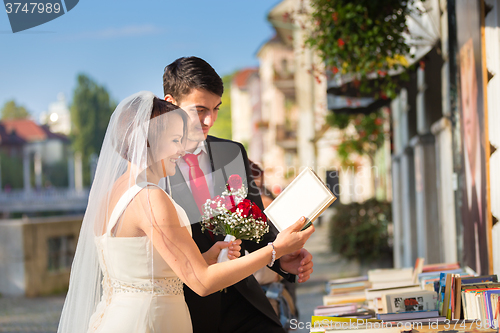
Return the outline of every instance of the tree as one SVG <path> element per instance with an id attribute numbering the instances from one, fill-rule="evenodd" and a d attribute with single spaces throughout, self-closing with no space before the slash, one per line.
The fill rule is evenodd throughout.
<path id="1" fill-rule="evenodd" d="M 221 106 L 219 110 L 217 120 L 210 131 L 210 135 L 212 135 L 226 139 L 232 139 L 232 132 L 231 109 L 231 100 L 230 96 L 231 92 L 230 90 L 231 84 L 234 74 L 230 74 L 222 77 L 224 88 L 224 93 L 221 100 L 222 102 Z"/>
<path id="2" fill-rule="evenodd" d="M 389 135 L 388 130 L 384 128 L 389 116 L 388 112 L 383 108 L 366 115 L 360 114 L 330 113 L 326 119 L 328 124 L 333 128 L 342 130 L 342 135 L 340 144 L 335 147 L 341 162 L 343 166 L 355 166 L 356 162 L 351 158 L 363 155 L 369 157 L 372 165 L 376 165 L 374 160 L 376 152 L 384 145 L 386 135 Z"/>
<path id="3" fill-rule="evenodd" d="M 16 189 L 23 188 L 24 184 L 23 179 L 23 162 L 22 157 L 18 156 L 11 156 L 4 152 L 0 152 L 0 160 L 1 180 L 1 184 L 4 190 L 9 189 Z"/>
<path id="4" fill-rule="evenodd" d="M 77 86 L 74 90 L 72 104 L 70 110 L 72 122 L 72 131 L 71 135 L 75 152 L 80 152 L 82 156 L 84 174 L 83 175 L 84 184 L 90 185 L 89 158 L 92 153 L 99 154 L 111 114 L 116 107 L 116 103 L 112 101 L 105 87 L 99 85 L 89 77 L 83 74 L 79 74 L 77 78 Z"/>
<path id="5" fill-rule="evenodd" d="M 359 92 L 372 95 L 376 98 L 395 98 L 398 83 L 397 78 L 387 74 L 391 70 L 407 69 L 411 45 L 407 43 L 406 38 L 409 32 L 406 17 L 412 15 L 417 16 L 422 13 L 415 5 L 416 0 L 360 0 L 356 1 L 346 0 L 311 0 L 312 12 L 309 17 L 311 29 L 306 44 L 317 52 L 333 75 L 340 76 L 353 76 L 359 87 Z M 372 87 L 369 83 L 369 77 L 377 76 Z M 407 79 L 408 75 L 405 70 L 401 77 Z"/>
<path id="6" fill-rule="evenodd" d="M 1 112 L 1 116 L 2 120 L 9 119 L 23 119 L 27 118 L 31 115 L 30 114 L 24 106 L 21 106 L 16 104 L 15 100 L 8 100 L 4 105 Z"/>

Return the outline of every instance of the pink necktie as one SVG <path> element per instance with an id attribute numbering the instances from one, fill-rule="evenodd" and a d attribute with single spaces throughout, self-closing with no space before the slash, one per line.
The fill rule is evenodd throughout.
<path id="1" fill-rule="evenodd" d="M 198 157 L 201 153 L 197 154 L 187 154 L 183 156 L 184 160 L 188 164 L 189 168 L 189 181 L 192 194 L 195 201 L 201 213 L 203 212 L 203 206 L 207 200 L 211 198 L 204 172 L 201 169 L 199 165 Z M 214 238 L 212 232 L 209 231 L 211 237 Z"/>

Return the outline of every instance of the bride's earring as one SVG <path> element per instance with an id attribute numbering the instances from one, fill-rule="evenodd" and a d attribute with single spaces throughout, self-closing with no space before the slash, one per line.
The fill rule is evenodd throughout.
<path id="1" fill-rule="evenodd" d="M 161 161 L 163 173 L 164 177 L 167 177 L 166 170 L 163 158 Z"/>

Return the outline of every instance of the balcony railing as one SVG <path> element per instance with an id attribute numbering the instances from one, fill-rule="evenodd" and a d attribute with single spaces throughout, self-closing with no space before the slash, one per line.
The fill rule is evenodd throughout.
<path id="1" fill-rule="evenodd" d="M 288 72 L 281 72 L 275 71 L 274 76 L 274 85 L 286 95 L 289 96 L 295 96 L 295 86 L 294 73 Z"/>
<path id="2" fill-rule="evenodd" d="M 89 195 L 89 189 L 83 189 L 79 191 L 72 189 L 54 189 L 34 190 L 28 191 L 15 189 L 8 192 L 0 192 L 0 212 L 5 213 L 24 212 L 29 213 L 33 212 L 54 211 L 79 211 L 83 212 L 86 208 Z"/>

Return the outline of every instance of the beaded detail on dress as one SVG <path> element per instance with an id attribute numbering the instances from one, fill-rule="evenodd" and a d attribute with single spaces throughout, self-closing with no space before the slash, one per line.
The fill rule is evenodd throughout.
<path id="1" fill-rule="evenodd" d="M 174 277 L 170 278 L 164 277 L 166 278 L 154 279 L 151 281 L 144 281 L 137 283 L 131 283 L 115 280 L 111 280 L 111 285 L 113 289 L 113 293 L 148 293 L 159 296 L 176 296 L 184 294 L 183 289 L 183 285 L 182 281 L 178 278 Z"/>

